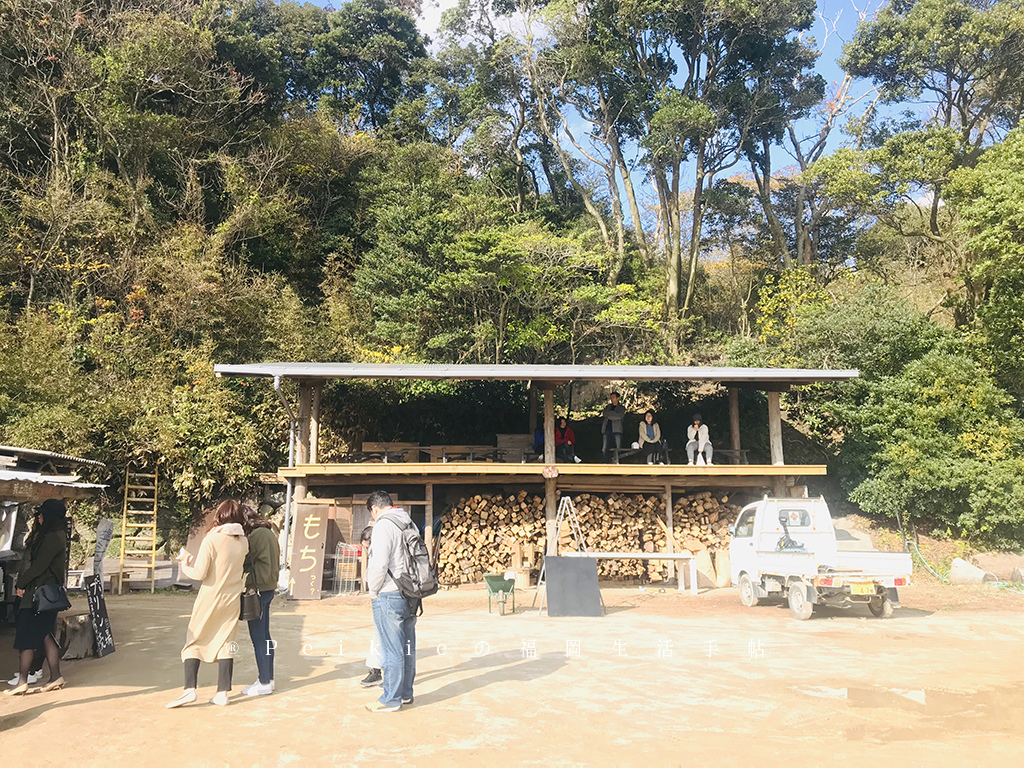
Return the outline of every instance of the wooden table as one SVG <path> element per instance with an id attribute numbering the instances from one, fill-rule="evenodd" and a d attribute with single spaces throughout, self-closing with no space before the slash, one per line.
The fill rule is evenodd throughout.
<path id="1" fill-rule="evenodd" d="M 362 450 L 345 453 L 342 459 L 347 462 L 356 462 L 360 463 L 371 462 L 380 462 L 384 463 L 399 462 L 405 462 L 405 450 L 397 451 L 382 450 L 380 451 L 373 450 L 369 451 Z"/>
<path id="2" fill-rule="evenodd" d="M 689 560 L 689 590 L 692 596 L 698 595 L 696 559 L 694 555 L 689 553 L 640 553 L 618 552 L 561 552 L 560 557 L 575 557 L 599 559 L 629 559 L 652 560 Z M 682 578 L 678 585 L 679 591 L 683 590 Z"/>
<path id="3" fill-rule="evenodd" d="M 431 446 L 420 449 L 445 463 L 452 461 L 467 461 L 471 462 L 479 460 L 486 461 L 499 461 L 501 451 L 493 446 Z"/>

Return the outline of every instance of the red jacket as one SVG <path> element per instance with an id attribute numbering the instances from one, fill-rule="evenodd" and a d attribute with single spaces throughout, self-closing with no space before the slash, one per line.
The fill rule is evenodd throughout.
<path id="1" fill-rule="evenodd" d="M 556 446 L 562 445 L 568 443 L 575 444 L 575 438 L 574 433 L 571 427 L 567 426 L 563 435 L 560 429 L 556 426 L 555 433 L 555 442 Z"/>

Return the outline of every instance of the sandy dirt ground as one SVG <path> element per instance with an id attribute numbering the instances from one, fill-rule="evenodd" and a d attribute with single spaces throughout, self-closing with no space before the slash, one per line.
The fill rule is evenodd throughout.
<path id="1" fill-rule="evenodd" d="M 529 609 L 530 594 L 522 595 L 516 615 L 488 615 L 484 591 L 466 588 L 431 597 L 419 622 L 415 703 L 394 714 L 369 714 L 362 706 L 380 693 L 359 688 L 372 623 L 366 598 L 348 597 L 309 604 L 275 600 L 271 631 L 277 641 L 277 692 L 268 697 L 242 697 L 240 688 L 255 679 L 255 664 L 244 626 L 240 626 L 234 695 L 226 709 L 206 703 L 215 690 L 216 670 L 208 664 L 200 671 L 200 701 L 180 710 L 165 710 L 182 683 L 179 654 L 193 597 L 170 594 L 111 597 L 107 600 L 118 651 L 107 658 L 64 662 L 65 691 L 0 699 L 0 753 L 9 765 L 221 766 L 420 765 L 735 765 L 1020 766 L 1024 760 L 1024 666 L 1024 597 L 994 589 L 920 585 L 902 591 L 903 606 L 890 620 L 874 619 L 865 609 L 819 609 L 811 620 L 799 623 L 779 604 L 743 609 L 733 588 L 696 596 L 606 587 L 607 616 L 599 618 L 549 618 Z M 15 671 L 12 627 L 0 629 L 0 671 Z"/>

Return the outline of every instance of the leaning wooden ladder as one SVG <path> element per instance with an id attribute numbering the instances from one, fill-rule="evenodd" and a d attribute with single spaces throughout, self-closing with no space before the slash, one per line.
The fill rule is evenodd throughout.
<path id="1" fill-rule="evenodd" d="M 156 535 L 158 499 L 158 468 L 153 473 L 133 472 L 130 466 L 126 472 L 122 524 L 122 533 L 118 593 L 123 594 L 125 575 L 124 569 L 126 557 L 140 557 L 149 559 L 149 576 L 151 593 L 155 591 L 156 571 Z M 134 546 L 129 550 L 129 543 Z"/>

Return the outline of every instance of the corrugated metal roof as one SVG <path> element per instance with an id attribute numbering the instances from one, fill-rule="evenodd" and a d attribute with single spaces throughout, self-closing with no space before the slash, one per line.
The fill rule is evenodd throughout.
<path id="1" fill-rule="evenodd" d="M 62 487 L 99 490 L 108 487 L 105 485 L 79 482 L 80 477 L 76 475 L 50 475 L 19 470 L 10 470 L 0 469 L 0 482 L 25 482 Z"/>
<path id="2" fill-rule="evenodd" d="M 257 377 L 307 380 L 346 379 L 497 380 L 505 380 L 562 382 L 572 380 L 596 381 L 702 381 L 758 384 L 797 385 L 819 382 L 845 381 L 860 376 L 857 370 L 663 366 L 565 365 L 498 365 L 313 363 L 261 363 L 244 365 L 214 365 L 217 376 L 236 377 Z"/>
<path id="3" fill-rule="evenodd" d="M 94 466 L 101 468 L 105 468 L 105 464 L 101 462 L 58 453 L 35 449 L 30 449 L 12 446 L 0 445 L 0 454 L 4 454 L 23 457 L 31 459 L 42 459 L 57 460 L 71 463 Z"/>

